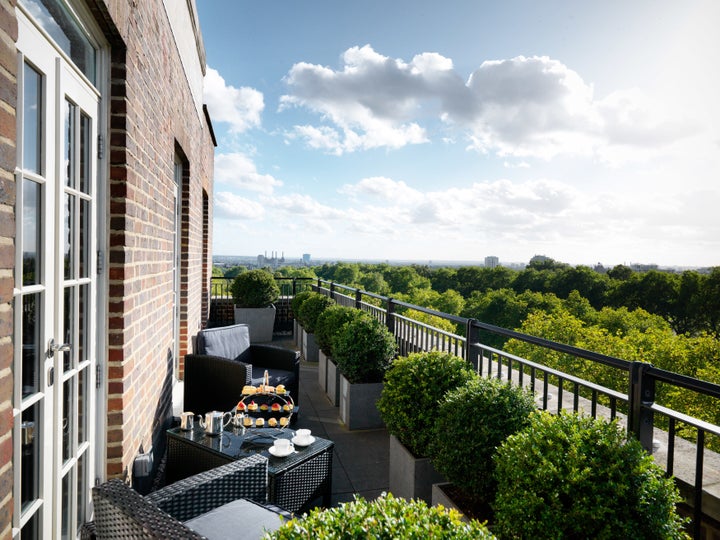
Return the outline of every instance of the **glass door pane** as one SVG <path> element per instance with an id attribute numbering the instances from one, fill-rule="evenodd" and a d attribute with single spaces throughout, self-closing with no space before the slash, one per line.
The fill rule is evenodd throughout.
<path id="1" fill-rule="evenodd" d="M 52 156 L 48 155 L 48 118 L 53 106 L 47 95 L 48 82 L 52 77 L 53 64 L 36 59 L 23 58 L 21 68 L 18 73 L 18 169 L 16 175 L 16 252 L 14 304 L 14 343 L 18 344 L 14 351 L 13 446 L 14 470 L 14 501 L 13 526 L 21 529 L 22 537 L 38 537 L 44 534 L 43 525 L 49 521 L 47 497 L 51 493 L 44 468 L 52 459 L 52 447 L 48 445 L 52 402 L 45 377 L 47 362 L 45 354 L 52 303 L 52 296 L 45 271 L 52 248 L 50 243 L 52 216 L 47 213 L 47 200 L 53 196 L 48 191 L 47 172 L 52 169 Z"/>
<path id="2" fill-rule="evenodd" d="M 42 119 L 43 113 L 42 84 L 43 78 L 41 73 L 32 65 L 24 62 L 23 69 L 23 90 L 21 111 L 23 120 L 22 127 L 23 134 L 22 153 L 22 167 L 27 171 L 38 174 L 42 174 L 41 168 L 42 148 Z"/>
<path id="3" fill-rule="evenodd" d="M 95 461 L 95 396 L 97 280 L 94 256 L 96 249 L 97 116 L 99 109 L 99 92 L 87 81 L 95 78 L 94 50 L 72 19 L 61 0 L 22 0 L 16 9 L 18 25 L 17 47 L 21 68 L 18 72 L 18 120 L 16 193 L 16 268 L 14 296 L 14 342 L 23 346 L 14 348 L 13 444 L 13 526 L 21 538 L 77 538 L 79 525 L 87 520 Z M 41 32 L 50 19 L 41 17 L 46 6 L 54 15 L 62 14 L 61 34 Z M 59 53 L 51 40 L 68 38 L 75 66 Z"/>
<path id="4" fill-rule="evenodd" d="M 85 521 L 91 485 L 89 468 L 94 422 L 90 405 L 94 399 L 94 388 L 90 382 L 95 364 L 94 335 L 95 324 L 93 319 L 96 275 L 93 254 L 96 248 L 94 224 L 96 219 L 95 182 L 95 116 L 97 109 L 97 98 L 90 92 L 84 92 L 78 80 L 69 73 L 63 78 L 65 94 L 63 110 L 63 164 L 58 187 L 63 193 L 59 216 L 62 234 L 59 247 L 62 282 L 62 340 L 66 350 L 56 360 L 56 366 L 61 367 L 61 384 L 55 390 L 62 395 L 56 401 L 61 417 L 57 439 L 60 446 L 61 472 L 62 479 L 56 489 L 56 499 L 61 503 L 56 507 L 60 512 L 60 537 L 74 537 L 79 525 Z"/>

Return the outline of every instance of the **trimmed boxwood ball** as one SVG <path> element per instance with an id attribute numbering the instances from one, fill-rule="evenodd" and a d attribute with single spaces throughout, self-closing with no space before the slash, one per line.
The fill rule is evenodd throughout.
<path id="1" fill-rule="evenodd" d="M 300 306 L 297 315 L 298 319 L 307 333 L 314 334 L 317 320 L 320 314 L 326 309 L 332 306 L 336 305 L 335 301 L 321 293 L 315 292 L 311 292 L 304 300 Z"/>
<path id="2" fill-rule="evenodd" d="M 333 357 L 342 373 L 350 383 L 373 383 L 382 382 L 385 373 L 391 364 L 397 352 L 397 345 L 394 337 L 382 323 L 367 313 L 362 311 L 360 315 L 344 325 L 333 344 Z"/>
<path id="3" fill-rule="evenodd" d="M 301 322 L 299 318 L 299 313 L 300 307 L 305 300 L 312 294 L 312 291 L 303 291 L 295 295 L 290 302 L 291 310 L 295 319 Z"/>
<path id="4" fill-rule="evenodd" d="M 452 354 L 433 351 L 432 352 L 416 353 L 396 359 L 385 375 L 384 385 L 377 407 L 388 430 L 417 457 L 427 457 L 432 439 L 432 429 L 437 419 L 437 413 L 440 401 L 448 391 L 465 384 L 471 379 L 477 376 L 468 362 Z"/>
<path id="5" fill-rule="evenodd" d="M 530 414 L 536 409 L 532 393 L 503 381 L 476 377 L 457 389 L 449 391 L 439 405 L 431 447 L 431 458 L 435 467 L 447 480 L 455 485 L 472 504 L 481 505 L 493 501 L 495 489 L 492 457 L 499 445 L 510 435 L 528 425 Z"/>
<path id="6" fill-rule="evenodd" d="M 280 294 L 280 289 L 271 273 L 261 269 L 257 269 L 244 272 L 235 277 L 231 286 L 231 293 L 235 304 L 241 308 L 265 308 L 276 302 Z"/>
<path id="7" fill-rule="evenodd" d="M 315 326 L 315 338 L 319 348 L 328 356 L 333 357 L 333 343 L 340 332 L 344 324 L 347 323 L 361 315 L 361 311 L 355 308 L 337 305 L 333 305 L 324 310 L 318 317 Z"/>
<path id="8" fill-rule="evenodd" d="M 498 488 L 495 503 L 495 530 L 504 538 L 598 538 L 670 539 L 689 538 L 682 530 L 684 520 L 676 514 L 675 505 L 680 499 L 677 488 L 636 439 L 628 437 L 617 423 L 564 412 L 556 416 L 539 412 L 532 416 L 528 427 L 508 438 L 497 451 L 495 458 Z"/>
<path id="9" fill-rule="evenodd" d="M 353 502 L 343 503 L 338 507 L 327 509 L 314 509 L 304 516 L 287 521 L 278 530 L 265 534 L 264 540 L 349 539 L 413 539 L 482 540 L 496 538 L 478 521 L 463 522 L 459 511 L 452 509 L 446 509 L 441 506 L 428 507 L 425 501 L 396 498 L 389 494 L 383 494 L 370 502 L 357 495 Z"/>

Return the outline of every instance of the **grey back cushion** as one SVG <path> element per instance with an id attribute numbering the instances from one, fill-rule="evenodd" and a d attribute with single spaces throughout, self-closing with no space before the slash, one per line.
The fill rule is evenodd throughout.
<path id="1" fill-rule="evenodd" d="M 235 359 L 250 347 L 249 327 L 243 324 L 235 325 L 202 330 L 198 335 L 197 345 L 199 354 L 215 356 L 231 359 Z"/>

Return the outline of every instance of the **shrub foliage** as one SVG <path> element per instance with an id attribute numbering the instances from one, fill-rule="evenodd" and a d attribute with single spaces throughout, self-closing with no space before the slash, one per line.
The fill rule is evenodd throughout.
<path id="1" fill-rule="evenodd" d="M 287 521 L 277 530 L 264 536 L 265 540 L 346 539 L 414 539 L 479 540 L 495 538 L 483 525 L 476 521 L 462 522 L 460 513 L 453 509 L 446 509 L 441 506 L 430 507 L 422 500 L 407 500 L 383 494 L 370 503 L 358 495 L 353 502 L 341 504 L 339 507 L 327 509 L 315 509 L 305 516 Z"/>
<path id="2" fill-rule="evenodd" d="M 297 317 L 301 323 L 306 332 L 314 334 L 317 320 L 321 313 L 328 308 L 335 305 L 335 301 L 323 294 L 315 292 L 311 292 L 300 305 Z"/>
<path id="3" fill-rule="evenodd" d="M 292 299 L 290 303 L 291 308 L 294 318 L 301 322 L 299 316 L 300 307 L 304 302 L 312 293 L 312 291 L 304 291 L 295 295 Z"/>
<path id="4" fill-rule="evenodd" d="M 389 432 L 397 437 L 415 456 L 424 457 L 428 455 L 432 436 L 432 429 L 437 419 L 437 413 L 440 401 L 448 391 L 457 388 L 476 376 L 468 362 L 451 354 L 435 351 L 426 353 L 415 353 L 396 359 L 386 374 L 382 394 L 377 404 L 378 409 Z"/>
<path id="5" fill-rule="evenodd" d="M 315 327 L 315 339 L 320 349 L 328 356 L 333 356 L 333 344 L 345 324 L 356 318 L 361 314 L 359 309 L 337 305 L 333 305 L 326 309 L 318 316 Z"/>
<path id="6" fill-rule="evenodd" d="M 498 490 L 494 506 L 497 532 L 509 538 L 610 538 L 667 539 L 688 538 L 682 530 L 683 521 L 677 514 L 674 506 L 680 497 L 672 479 L 664 477 L 664 472 L 644 450 L 638 441 L 627 437 L 615 422 L 567 413 L 556 416 L 539 412 L 532 416 L 528 427 L 508 438 L 498 450 L 495 459 Z"/>
<path id="7" fill-rule="evenodd" d="M 272 274 L 262 269 L 257 269 L 244 272 L 235 277 L 231 286 L 231 292 L 234 302 L 238 307 L 245 308 L 262 308 L 267 307 L 276 302 L 280 294 L 280 290 Z"/>
<path id="8" fill-rule="evenodd" d="M 362 315 L 345 324 L 333 345 L 334 358 L 341 372 L 352 383 L 370 383 L 381 382 L 397 351 L 397 346 L 394 337 L 383 324 L 367 313 L 361 311 Z"/>
<path id="9" fill-rule="evenodd" d="M 464 385 L 448 392 L 440 404 L 434 428 L 431 450 L 432 464 L 470 500 L 477 504 L 490 501 L 494 498 L 493 455 L 500 444 L 509 436 L 526 426 L 535 407 L 532 393 L 499 380 L 476 377 Z"/>

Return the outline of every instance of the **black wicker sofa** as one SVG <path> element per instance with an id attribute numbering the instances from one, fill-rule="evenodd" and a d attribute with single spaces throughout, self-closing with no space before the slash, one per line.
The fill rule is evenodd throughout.
<path id="1" fill-rule="evenodd" d="M 144 497 L 118 479 L 111 480 L 93 489 L 94 521 L 83 526 L 82 539 L 164 538 L 183 539 L 222 539 L 227 538 L 250 539 L 261 538 L 264 532 L 277 529 L 284 519 L 293 517 L 283 510 L 267 503 L 267 458 L 259 455 L 254 455 L 190 477 L 167 486 Z"/>
<path id="2" fill-rule="evenodd" d="M 235 407 L 241 395 L 242 386 L 252 384 L 261 385 L 266 369 L 269 376 L 269 384 L 275 386 L 283 383 L 296 404 L 299 404 L 299 374 L 300 356 L 299 352 L 281 347 L 264 344 L 250 344 L 248 325 L 241 324 L 203 330 L 198 333 L 196 344 L 196 354 L 185 355 L 184 402 L 184 410 L 202 414 L 212 410 L 229 411 Z"/>

